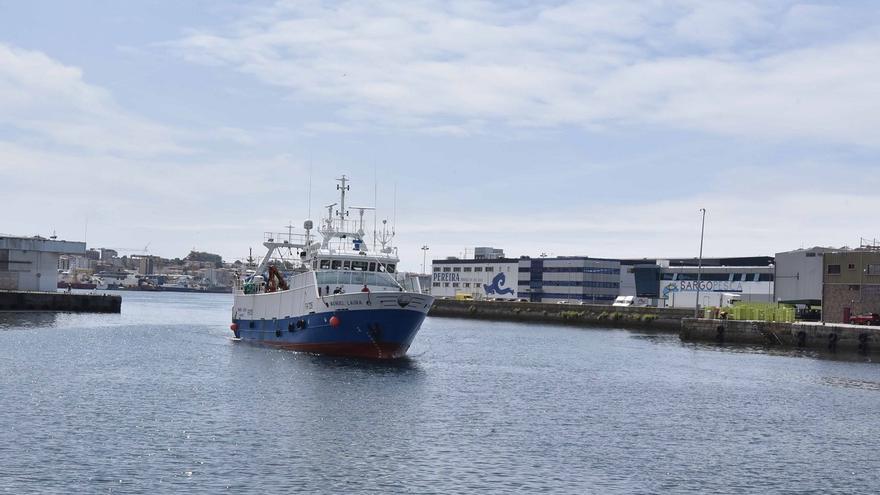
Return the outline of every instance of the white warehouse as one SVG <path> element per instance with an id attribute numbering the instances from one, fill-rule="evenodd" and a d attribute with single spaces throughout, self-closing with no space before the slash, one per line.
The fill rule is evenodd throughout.
<path id="1" fill-rule="evenodd" d="M 85 242 L 71 242 L 39 237 L 23 237 L 0 235 L 0 290 L 43 291 L 56 291 L 58 282 L 58 263 L 60 254 L 66 254 L 85 255 L 86 246 Z"/>

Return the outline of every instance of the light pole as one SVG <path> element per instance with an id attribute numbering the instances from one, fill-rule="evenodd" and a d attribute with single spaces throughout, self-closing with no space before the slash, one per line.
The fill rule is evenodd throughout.
<path id="1" fill-rule="evenodd" d="M 429 248 L 427 245 L 423 245 L 421 248 L 423 251 L 423 261 L 422 272 L 423 274 L 427 274 L 426 269 L 426 255 Z"/>
<path id="2" fill-rule="evenodd" d="M 705 208 L 701 208 L 702 216 L 700 246 L 698 264 L 696 299 L 694 319 L 699 317 L 700 299 L 700 290 L 702 266 L 703 245 L 704 233 L 706 210 Z"/>

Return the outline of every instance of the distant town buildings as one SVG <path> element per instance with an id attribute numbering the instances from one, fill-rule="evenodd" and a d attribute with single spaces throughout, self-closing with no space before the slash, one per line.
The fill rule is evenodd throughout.
<path id="1" fill-rule="evenodd" d="M 104 289 L 121 288 L 151 290 L 167 288 L 178 290 L 203 290 L 222 291 L 231 290 L 235 271 L 241 268 L 241 262 L 231 264 L 225 263 L 219 255 L 194 251 L 182 259 L 170 259 L 148 254 L 136 254 L 120 256 L 118 250 L 106 248 L 84 250 L 84 244 L 82 252 L 62 254 L 57 259 L 58 280 L 54 283 L 63 288 L 69 285 L 80 288 L 93 288 Z"/>

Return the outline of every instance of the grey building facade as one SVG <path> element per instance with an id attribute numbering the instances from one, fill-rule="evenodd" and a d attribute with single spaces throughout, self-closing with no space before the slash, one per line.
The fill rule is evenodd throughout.
<path id="1" fill-rule="evenodd" d="M 821 306 L 822 302 L 823 272 L 823 257 L 826 253 L 833 252 L 832 248 L 815 247 L 807 249 L 800 249 L 792 251 L 776 253 L 775 282 L 774 302 L 812 306 Z"/>
<path id="2" fill-rule="evenodd" d="M 519 259 L 518 297 L 533 302 L 556 302 L 598 304 L 611 304 L 619 294 L 621 265 L 619 260 L 582 257 L 532 258 L 525 257 Z"/>

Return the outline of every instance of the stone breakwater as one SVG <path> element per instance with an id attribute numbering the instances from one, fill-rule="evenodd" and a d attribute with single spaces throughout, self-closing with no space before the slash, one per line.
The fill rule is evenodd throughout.
<path id="1" fill-rule="evenodd" d="M 580 305 L 531 303 L 507 301 L 466 301 L 437 299 L 428 316 L 451 317 L 504 321 L 565 324 L 580 326 L 599 326 L 676 332 L 683 342 L 705 342 L 709 343 L 759 345 L 768 347 L 801 348 L 835 351 L 855 351 L 865 353 L 880 351 L 880 326 L 868 326 L 806 322 L 785 323 L 742 320 L 692 319 L 693 310 L 681 309 L 636 307 L 615 307 L 604 305 Z"/>
<path id="2" fill-rule="evenodd" d="M 428 316 L 452 317 L 521 322 L 556 323 L 572 325 L 593 326 L 597 325 L 670 331 L 677 332 L 681 327 L 681 319 L 694 315 L 692 310 L 639 307 L 614 307 L 606 305 L 555 304 L 506 301 L 468 301 L 444 299 L 436 299 Z"/>
<path id="3" fill-rule="evenodd" d="M 810 322 L 797 322 L 793 323 L 684 318 L 681 324 L 680 339 L 683 341 L 731 343 L 831 350 L 874 352 L 880 350 L 880 327 L 843 324 L 826 324 Z"/>
<path id="4" fill-rule="evenodd" d="M 57 292 L 0 291 L 0 311 L 45 311 L 68 312 L 103 313 L 121 313 L 121 297 L 117 295 L 76 294 Z"/>

